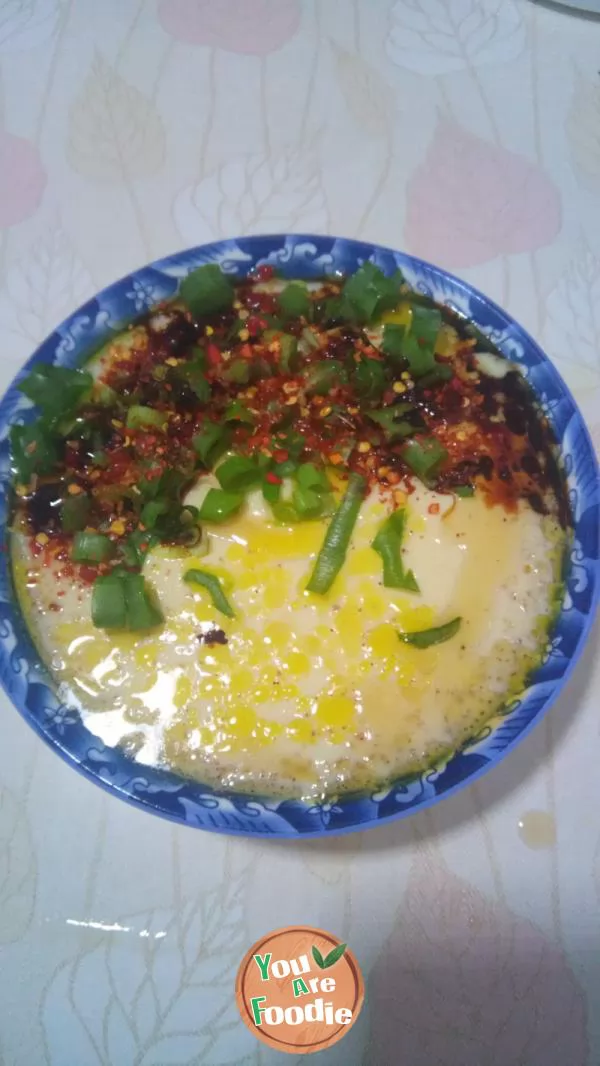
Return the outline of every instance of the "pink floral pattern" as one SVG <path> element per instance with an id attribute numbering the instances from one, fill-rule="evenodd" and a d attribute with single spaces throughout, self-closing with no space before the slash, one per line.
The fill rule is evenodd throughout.
<path id="1" fill-rule="evenodd" d="M 19 223 L 33 214 L 40 204 L 46 183 L 46 175 L 37 148 L 28 141 L 0 129 L 0 228 L 5 228 Z"/>
<path id="2" fill-rule="evenodd" d="M 536 250 L 554 239 L 561 229 L 561 204 L 557 188 L 540 168 L 523 156 L 485 141 L 467 131 L 451 118 L 440 118 L 426 157 L 410 179 L 407 194 L 406 238 L 409 249 L 426 258 L 452 268 L 475 266 L 502 255 Z"/>
<path id="3" fill-rule="evenodd" d="M 533 924 L 511 913 L 504 904 L 488 899 L 470 884 L 452 874 L 441 858 L 430 852 L 415 859 L 398 921 L 370 977 L 372 1013 L 373 1066 L 388 1066 L 401 1060 L 413 1066 L 431 1066 L 434 1062 L 450 1066 L 518 1066 L 585 1066 L 588 1060 L 585 1001 L 582 991 L 562 951 Z"/>
<path id="4" fill-rule="evenodd" d="M 214 46 L 236 53 L 262 56 L 279 49 L 296 33 L 300 23 L 300 8 L 298 0 L 161 0 L 159 7 L 159 18 L 164 29 L 177 40 L 189 44 Z"/>

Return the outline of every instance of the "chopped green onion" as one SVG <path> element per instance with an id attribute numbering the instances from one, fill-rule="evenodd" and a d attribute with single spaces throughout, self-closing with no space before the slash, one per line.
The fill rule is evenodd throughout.
<path id="1" fill-rule="evenodd" d="M 427 485 L 435 479 L 442 465 L 448 457 L 448 452 L 435 437 L 428 438 L 414 439 L 402 447 L 401 454 L 403 459 L 413 472 Z"/>
<path id="2" fill-rule="evenodd" d="M 281 482 L 272 482 L 266 479 L 262 482 L 262 493 L 265 500 L 268 503 L 272 506 L 280 501 L 282 486 Z"/>
<path id="3" fill-rule="evenodd" d="M 352 380 L 356 392 L 364 399 L 376 399 L 381 397 L 385 389 L 386 383 L 386 377 L 383 364 L 380 360 L 364 357 L 356 364 Z"/>
<path id="4" fill-rule="evenodd" d="M 274 473 L 279 477 L 283 478 L 288 477 L 295 473 L 298 467 L 297 461 L 293 459 L 289 459 L 280 463 L 276 463 L 274 469 Z"/>
<path id="5" fill-rule="evenodd" d="M 398 636 L 401 641 L 419 649 L 425 649 L 431 646 L 442 643 L 452 638 L 458 631 L 462 621 L 461 617 L 457 617 L 447 623 L 440 626 L 418 631 L 408 632 L 399 632 Z"/>
<path id="6" fill-rule="evenodd" d="M 451 366 L 447 363 L 436 362 L 435 368 L 420 378 L 418 383 L 421 388 L 428 388 L 434 385 L 450 380 L 454 376 L 454 372 Z"/>
<path id="7" fill-rule="evenodd" d="M 124 564 L 132 568 L 142 568 L 147 554 L 159 542 L 159 538 L 155 534 L 142 530 L 137 530 L 131 533 L 121 548 Z"/>
<path id="8" fill-rule="evenodd" d="M 42 475 L 51 473 L 59 460 L 58 443 L 52 432 L 39 422 L 22 425 L 13 425 L 10 431 L 11 454 L 12 466 L 20 481 L 28 483 L 33 473 Z"/>
<path id="9" fill-rule="evenodd" d="M 91 501 L 90 497 L 83 493 L 75 496 L 68 496 L 63 500 L 61 510 L 61 521 L 63 530 L 68 533 L 72 533 L 83 530 L 87 523 L 91 507 Z"/>
<path id="10" fill-rule="evenodd" d="M 132 429 L 142 429 L 151 428 L 164 429 L 167 422 L 167 418 L 165 413 L 146 406 L 134 405 L 128 409 L 126 424 L 127 428 Z"/>
<path id="11" fill-rule="evenodd" d="M 293 373 L 297 367 L 298 342 L 297 338 L 289 334 L 285 333 L 280 336 L 280 361 L 281 369 L 286 373 Z"/>
<path id="12" fill-rule="evenodd" d="M 230 279 L 223 273 L 217 264 L 212 263 L 204 265 L 193 271 L 181 282 L 179 292 L 180 298 L 196 319 L 206 315 L 210 315 L 227 310 L 232 306 L 234 298 L 234 288 Z"/>
<path id="13" fill-rule="evenodd" d="M 95 386 L 93 397 L 94 401 L 104 406 L 113 406 L 117 401 L 117 394 L 115 390 L 105 384 L 100 383 Z"/>
<path id="14" fill-rule="evenodd" d="M 140 520 L 145 527 L 150 530 L 154 529 L 162 517 L 168 514 L 172 507 L 175 506 L 171 501 L 163 498 L 159 498 L 148 502 L 143 507 L 140 514 Z"/>
<path id="15" fill-rule="evenodd" d="M 453 490 L 456 495 L 463 498 L 468 498 L 474 496 L 475 490 L 474 485 L 458 485 Z"/>
<path id="16" fill-rule="evenodd" d="M 255 416 L 240 400 L 235 400 L 225 409 L 224 418 L 225 422 L 237 421 L 251 425 L 255 423 Z"/>
<path id="17" fill-rule="evenodd" d="M 92 375 L 86 371 L 39 363 L 18 386 L 19 390 L 30 399 L 42 412 L 45 418 L 50 422 L 63 417 L 75 410 L 91 392 L 94 384 Z"/>
<path id="18" fill-rule="evenodd" d="M 239 511 L 244 501 L 244 497 L 221 489 L 211 488 L 208 492 L 199 510 L 199 520 L 217 523 L 225 522 Z"/>
<path id="19" fill-rule="evenodd" d="M 216 476 L 222 488 L 228 492 L 238 493 L 246 491 L 261 481 L 261 470 L 256 460 L 243 456 L 234 455 L 224 460 L 216 470 Z"/>
<path id="20" fill-rule="evenodd" d="M 415 431 L 415 425 L 402 416 L 410 413 L 412 415 L 416 414 L 416 409 L 409 403 L 400 403 L 393 406 L 373 411 L 365 412 L 368 418 L 379 424 L 387 441 L 391 443 L 412 435 Z"/>
<path id="21" fill-rule="evenodd" d="M 206 423 L 201 432 L 193 437 L 192 443 L 195 451 L 206 468 L 212 467 L 229 445 L 231 438 L 231 433 L 225 426 L 214 423 Z"/>
<path id="22" fill-rule="evenodd" d="M 318 492 L 329 492 L 331 488 L 330 483 L 324 470 L 316 467 L 312 462 L 307 462 L 299 465 L 295 472 L 295 477 L 299 486 L 305 489 L 312 489 Z"/>
<path id="23" fill-rule="evenodd" d="M 383 353 L 389 357 L 394 362 L 399 362 L 404 360 L 404 343 L 407 331 L 407 326 L 400 324 L 385 324 L 383 332 L 382 347 Z"/>
<path id="24" fill-rule="evenodd" d="M 92 621 L 94 626 L 98 628 L 115 629 L 122 629 L 127 627 L 127 607 L 124 583 L 121 576 L 113 573 L 97 577 L 93 585 L 92 598 Z"/>
<path id="25" fill-rule="evenodd" d="M 127 611 L 127 627 L 133 631 L 140 631 L 152 628 L 164 622 L 164 617 L 160 608 L 141 574 L 127 574 L 122 579 L 124 585 Z"/>
<path id="26" fill-rule="evenodd" d="M 71 553 L 72 560 L 77 563 L 100 563 L 109 560 L 115 554 L 115 546 L 108 536 L 93 532 L 76 532 L 73 539 Z"/>
<path id="27" fill-rule="evenodd" d="M 385 276 L 382 271 L 368 260 L 352 275 L 346 280 L 343 291 L 343 302 L 339 307 L 345 318 L 349 310 L 354 321 L 365 324 L 371 322 L 385 311 L 396 307 L 400 298 L 400 288 L 404 281 L 402 273 L 398 270 L 390 277 Z"/>
<path id="28" fill-rule="evenodd" d="M 193 351 L 193 356 L 190 360 L 178 364 L 174 371 L 176 377 L 191 389 L 202 404 L 206 404 L 211 396 L 211 388 L 205 374 L 206 364 L 206 356 L 203 350 L 197 347 Z"/>
<path id="29" fill-rule="evenodd" d="M 367 482 L 362 475 L 351 473 L 345 493 L 328 527 L 324 541 L 307 586 L 309 591 L 323 595 L 328 591 L 344 562 L 352 534 L 365 493 Z"/>
<path id="30" fill-rule="evenodd" d="M 309 367 L 306 376 L 306 384 L 305 386 L 307 394 L 316 394 L 325 395 L 335 386 L 345 382 L 347 379 L 347 375 L 344 365 L 336 360 L 324 360 L 316 363 Z"/>
<path id="31" fill-rule="evenodd" d="M 383 583 L 385 587 L 398 588 L 419 592 L 419 587 L 412 570 L 405 571 L 402 560 L 401 551 L 406 522 L 407 513 L 405 508 L 401 508 L 392 513 L 385 521 L 376 535 L 372 543 L 373 550 L 379 554 L 383 563 Z"/>
<path id="32" fill-rule="evenodd" d="M 293 282 L 285 287 L 278 295 L 278 305 L 280 310 L 284 317 L 289 319 L 303 317 L 309 317 L 311 308 L 311 302 L 309 294 L 305 286 L 297 282 Z"/>
<path id="33" fill-rule="evenodd" d="M 314 519 L 322 516 L 330 510 L 331 498 L 330 493 L 325 493 L 316 489 L 298 485 L 294 488 L 292 496 L 292 506 L 295 510 L 298 520 Z"/>
<path id="34" fill-rule="evenodd" d="M 251 369 L 249 360 L 241 358 L 236 358 L 226 368 L 223 375 L 226 381 L 236 384 L 248 384 L 250 377 L 250 371 Z"/>
<path id="35" fill-rule="evenodd" d="M 235 613 L 229 601 L 226 596 L 219 578 L 210 572 L 195 568 L 186 572 L 183 580 L 190 584 L 196 584 L 206 589 L 209 593 L 215 608 L 228 617 L 232 618 L 235 617 Z"/>

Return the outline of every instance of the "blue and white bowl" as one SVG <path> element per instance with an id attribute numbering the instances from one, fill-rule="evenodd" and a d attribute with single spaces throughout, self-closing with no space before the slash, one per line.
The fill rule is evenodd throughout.
<path id="1" fill-rule="evenodd" d="M 35 412 L 15 386 L 37 362 L 74 367 L 141 313 L 176 293 L 181 278 L 203 263 L 216 262 L 232 277 L 242 277 L 260 264 L 273 264 L 284 276 L 309 279 L 338 271 L 349 274 L 370 258 L 387 274 L 400 267 L 410 285 L 471 319 L 512 360 L 519 364 L 549 417 L 561 446 L 575 528 L 562 607 L 552 633 L 549 651 L 524 694 L 449 759 L 409 781 L 400 781 L 375 793 L 317 805 L 299 800 L 264 799 L 239 793 L 220 792 L 182 778 L 169 771 L 139 765 L 118 750 L 107 747 L 85 727 L 76 711 L 60 703 L 53 680 L 38 656 L 16 601 L 7 552 L 0 552 L 0 681 L 18 710 L 34 729 L 75 768 L 114 794 L 155 813 L 189 825 L 227 833 L 287 837 L 325 835 L 363 829 L 431 805 L 472 782 L 497 763 L 534 727 L 563 687 L 581 655 L 597 606 L 599 583 L 599 476 L 594 451 L 581 414 L 557 371 L 530 336 L 499 307 L 464 282 L 416 258 L 375 245 L 344 239 L 301 234 L 243 238 L 208 244 L 153 263 L 116 282 L 72 314 L 37 350 L 0 403 L 0 532 L 6 544 L 11 475 L 8 435 L 11 424 L 31 419 Z"/>

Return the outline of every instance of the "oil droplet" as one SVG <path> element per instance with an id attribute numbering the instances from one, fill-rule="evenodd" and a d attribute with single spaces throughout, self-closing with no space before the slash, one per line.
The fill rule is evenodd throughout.
<path id="1" fill-rule="evenodd" d="M 551 849 L 556 843 L 556 825 L 554 817 L 550 814 L 542 810 L 531 810 L 524 813 L 518 823 L 519 835 L 526 846 L 534 850 Z"/>

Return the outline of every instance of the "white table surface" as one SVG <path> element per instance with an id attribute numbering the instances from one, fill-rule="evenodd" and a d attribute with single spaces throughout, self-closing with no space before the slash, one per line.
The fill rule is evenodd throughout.
<path id="1" fill-rule="evenodd" d="M 600 445 L 600 22 L 516 0 L 0 0 L 0 382 L 2 389 L 39 341 L 69 312 L 100 287 L 146 261 L 215 237 L 290 229 L 359 236 L 418 253 L 458 272 L 505 306 L 541 341 L 571 386 Z M 180 828 L 125 805 L 81 778 L 40 742 L 3 696 L 0 702 L 0 1063 L 4 1066 L 237 1066 L 296 1061 L 259 1045 L 238 1019 L 232 991 L 237 964 L 253 941 L 275 926 L 314 923 L 350 941 L 367 978 L 366 1008 L 352 1032 L 318 1061 L 343 1066 L 598 1066 L 600 1062 L 600 834 L 598 629 L 570 686 L 542 724 L 501 766 L 468 790 L 406 821 L 337 840 L 297 843 L 247 842 Z"/>

